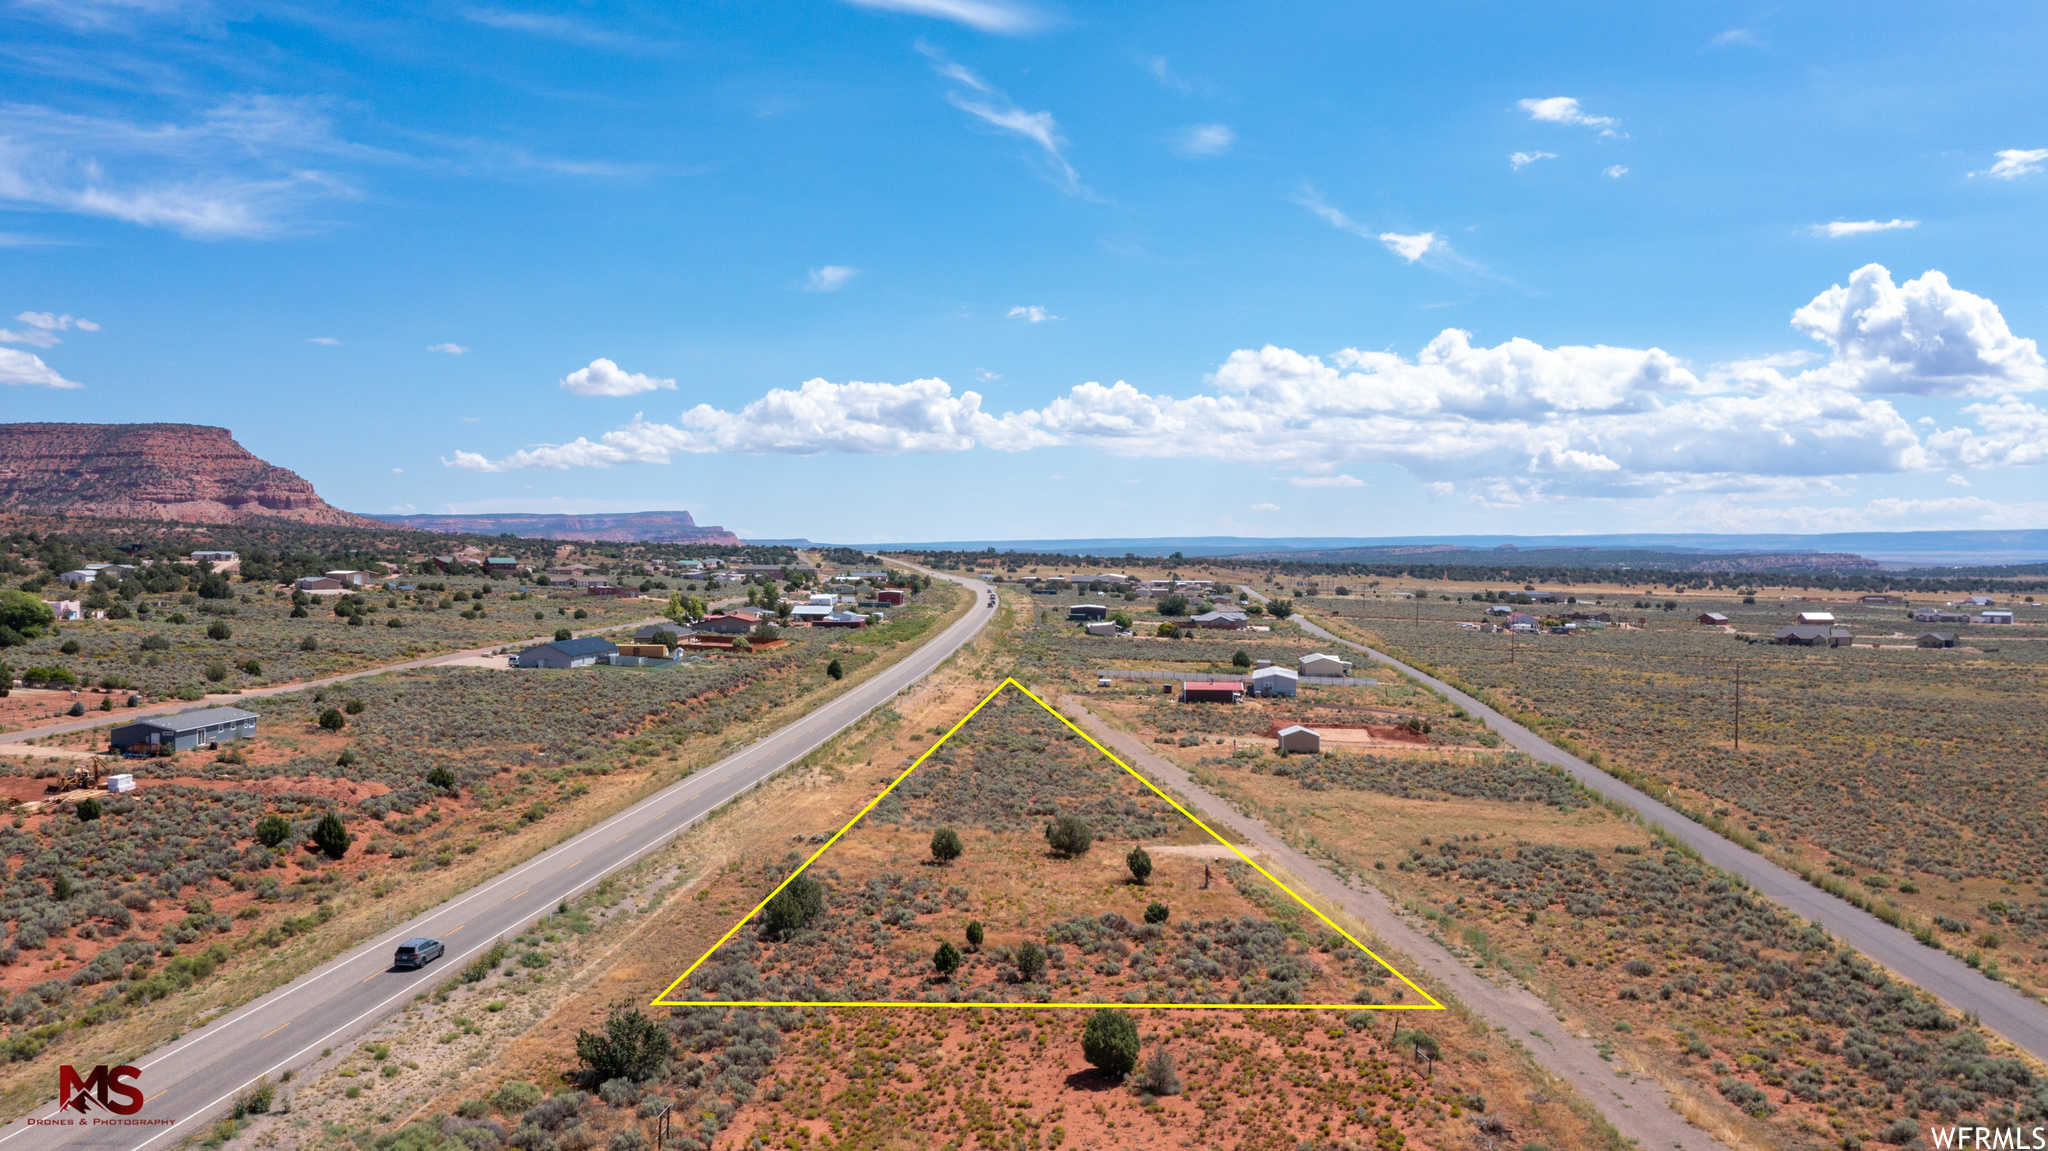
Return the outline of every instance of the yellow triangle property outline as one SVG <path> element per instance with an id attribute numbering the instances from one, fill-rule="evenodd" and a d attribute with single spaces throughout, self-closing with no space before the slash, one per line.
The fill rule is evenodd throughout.
<path id="1" fill-rule="evenodd" d="M 1284 884 L 1234 844 L 1223 838 L 1170 796 L 1015 679 L 1007 676 L 963 717 L 748 912 L 656 997 L 650 1006 L 818 1007 L 882 1007 L 1081 1008 L 1275 1010 L 1445 1010 L 1444 1005 Z M 1072 1002 L 902 1001 L 863 1000 L 851 1001 L 700 1000 L 670 999 L 669 995 L 763 909 L 770 900 L 858 824 L 893 789 L 918 768 L 1007 687 L 1014 687 L 1184 816 L 1315 917 L 1375 961 L 1428 1002 L 1419 1004 L 1282 1004 Z"/>

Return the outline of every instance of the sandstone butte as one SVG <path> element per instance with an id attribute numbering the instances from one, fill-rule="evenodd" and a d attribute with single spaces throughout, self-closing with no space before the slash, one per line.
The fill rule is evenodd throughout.
<path id="1" fill-rule="evenodd" d="M 230 524 L 282 521 L 327 526 L 383 528 L 386 524 L 330 506 L 300 475 L 260 459 L 241 446 L 226 428 L 169 423 L 119 424 L 0 423 L 0 512 Z"/>

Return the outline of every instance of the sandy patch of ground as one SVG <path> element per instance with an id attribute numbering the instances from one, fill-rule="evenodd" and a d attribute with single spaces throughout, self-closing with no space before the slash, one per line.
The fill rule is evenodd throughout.
<path id="1" fill-rule="evenodd" d="M 0 701 L 0 731 L 11 731 L 58 722 L 66 718 L 65 713 L 75 701 L 84 701 L 89 709 L 97 706 L 99 701 L 96 694 L 74 692 L 67 689 L 41 689 L 16 687 Z"/>

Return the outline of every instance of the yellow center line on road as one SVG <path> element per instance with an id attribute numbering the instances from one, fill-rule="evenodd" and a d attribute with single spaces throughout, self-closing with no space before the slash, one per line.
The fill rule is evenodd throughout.
<path id="1" fill-rule="evenodd" d="M 287 1020 L 286 1022 L 280 1025 L 264 1035 L 259 1037 L 259 1039 L 266 1039 L 288 1026 L 291 1021 Z"/>
<path id="2" fill-rule="evenodd" d="M 623 834 L 613 842 L 620 842 L 627 838 L 627 834 Z"/>
<path id="3" fill-rule="evenodd" d="M 445 933 L 451 935 L 463 929 L 467 925 L 465 924 L 460 924 L 456 927 Z"/>
<path id="4" fill-rule="evenodd" d="M 520 892 L 515 894 L 513 898 L 517 898 L 527 893 L 530 889 L 531 888 L 525 889 Z"/>
<path id="5" fill-rule="evenodd" d="M 380 972 L 374 972 L 369 976 L 359 982 L 366 983 L 373 979 L 384 972 L 378 971 Z"/>

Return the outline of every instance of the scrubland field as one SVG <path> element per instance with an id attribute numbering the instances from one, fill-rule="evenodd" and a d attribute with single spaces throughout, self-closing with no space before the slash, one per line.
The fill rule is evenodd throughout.
<path id="1" fill-rule="evenodd" d="M 662 602 L 518 590 L 504 581 L 454 577 L 410 577 L 406 582 L 433 584 L 446 590 L 313 597 L 296 619 L 289 594 L 237 584 L 232 598 L 204 599 L 193 593 L 139 599 L 148 618 L 70 621 L 59 624 L 60 632 L 4 650 L 18 677 L 32 669 L 53 668 L 112 698 L 117 709 L 132 692 L 150 699 L 186 697 L 309 679 L 403 661 L 423 655 L 528 640 L 567 625 L 577 631 L 659 617 Z M 42 715 L 6 715 L 9 730 L 31 725 Z M 99 699 L 89 693 L 86 706 L 97 707 Z"/>
<path id="2" fill-rule="evenodd" d="M 1472 689 L 1546 734 L 1775 859 L 1783 860 L 2002 978 L 2048 990 L 2048 681 L 2048 626 L 1964 626 L 1958 649 L 1911 648 L 1916 633 L 1955 625 L 1913 625 L 1905 608 L 1772 600 L 1755 604 L 1692 594 L 1674 611 L 1626 609 L 1628 619 L 1648 618 L 1648 628 L 1519 639 L 1510 664 L 1504 636 L 1462 631 L 1451 622 L 1473 606 L 1430 602 L 1417 625 L 1411 604 L 1356 597 L 1307 600 L 1307 610 Z M 1854 633 L 1856 646 L 1830 649 L 1755 643 L 1800 610 L 1832 610 Z M 1736 634 L 1687 622 L 1704 610 L 1727 614 Z M 1740 748 L 1735 748 L 1737 674 L 1741 679 Z M 2021 620 L 2043 613 L 2021 604 Z"/>
<path id="3" fill-rule="evenodd" d="M 1056 651 L 1064 640 L 1037 627 L 1030 602 L 1007 596 L 1001 619 L 952 666 L 683 839 L 612 894 L 644 909 L 618 929 L 601 922 L 583 936 L 551 917 L 530 934 L 550 965 L 523 972 L 508 963 L 468 984 L 456 979 L 369 1045 L 309 1074 L 288 1115 L 264 1120 L 262 1132 L 299 1145 L 437 1151 L 639 1148 L 667 1109 L 670 1148 L 898 1147 L 1560 1148 L 1610 1145 L 1581 1102 L 1537 1073 L 1509 1040 L 1459 1012 L 1372 1010 L 1421 998 L 1151 794 L 1016 692 L 990 705 L 811 869 L 820 898 L 801 922 L 752 920 L 672 994 L 679 999 L 934 1000 L 930 1007 L 644 1007 L 1013 668 L 1021 645 Z M 1043 1002 L 1112 1004 L 1130 1017 L 1140 1046 L 1129 1078 L 1098 1071 L 1083 1055 L 1083 1034 L 1099 1007 L 1029 1006 Z M 662 1054 L 630 1075 L 600 1080 L 592 1040 L 657 1028 Z M 404 1104 L 346 1091 L 379 1062 L 397 1063 Z M 1064 815 L 1082 819 L 1095 834 L 1087 852 L 1054 852 L 1043 829 Z M 940 864 L 929 849 L 939 827 L 959 834 L 960 856 Z M 1144 884 L 1135 881 L 1126 856 L 1142 846 L 1154 864 Z M 942 942 L 959 951 L 960 966 L 946 974 L 933 962 Z M 1268 1012 L 1253 1005 L 1338 1003 L 1334 1009 Z"/>
<path id="4" fill-rule="evenodd" d="M 825 673 L 835 658 L 851 683 L 876 661 L 893 659 L 965 604 L 964 592 L 938 584 L 876 632 L 787 630 L 788 643 L 750 656 L 720 656 L 669 667 L 531 671 L 450 667 L 399 672 L 251 701 L 262 717 L 259 737 L 209 751 L 125 762 L 140 790 L 103 800 L 96 816 L 69 802 L 16 813 L 0 833 L 6 871 L 0 891 L 0 987 L 9 995 L 0 1011 L 0 1083 L 18 1106 L 49 1088 L 55 1063 L 152 1044 L 320 961 L 396 914 L 433 903 L 642 795 L 692 772 L 740 741 L 787 722 L 840 685 Z M 0 795 L 40 801 L 57 760 L 5 760 Z M 324 841 L 319 827 L 332 817 L 346 842 Z M 104 744 L 102 731 L 64 737 L 81 746 Z"/>

